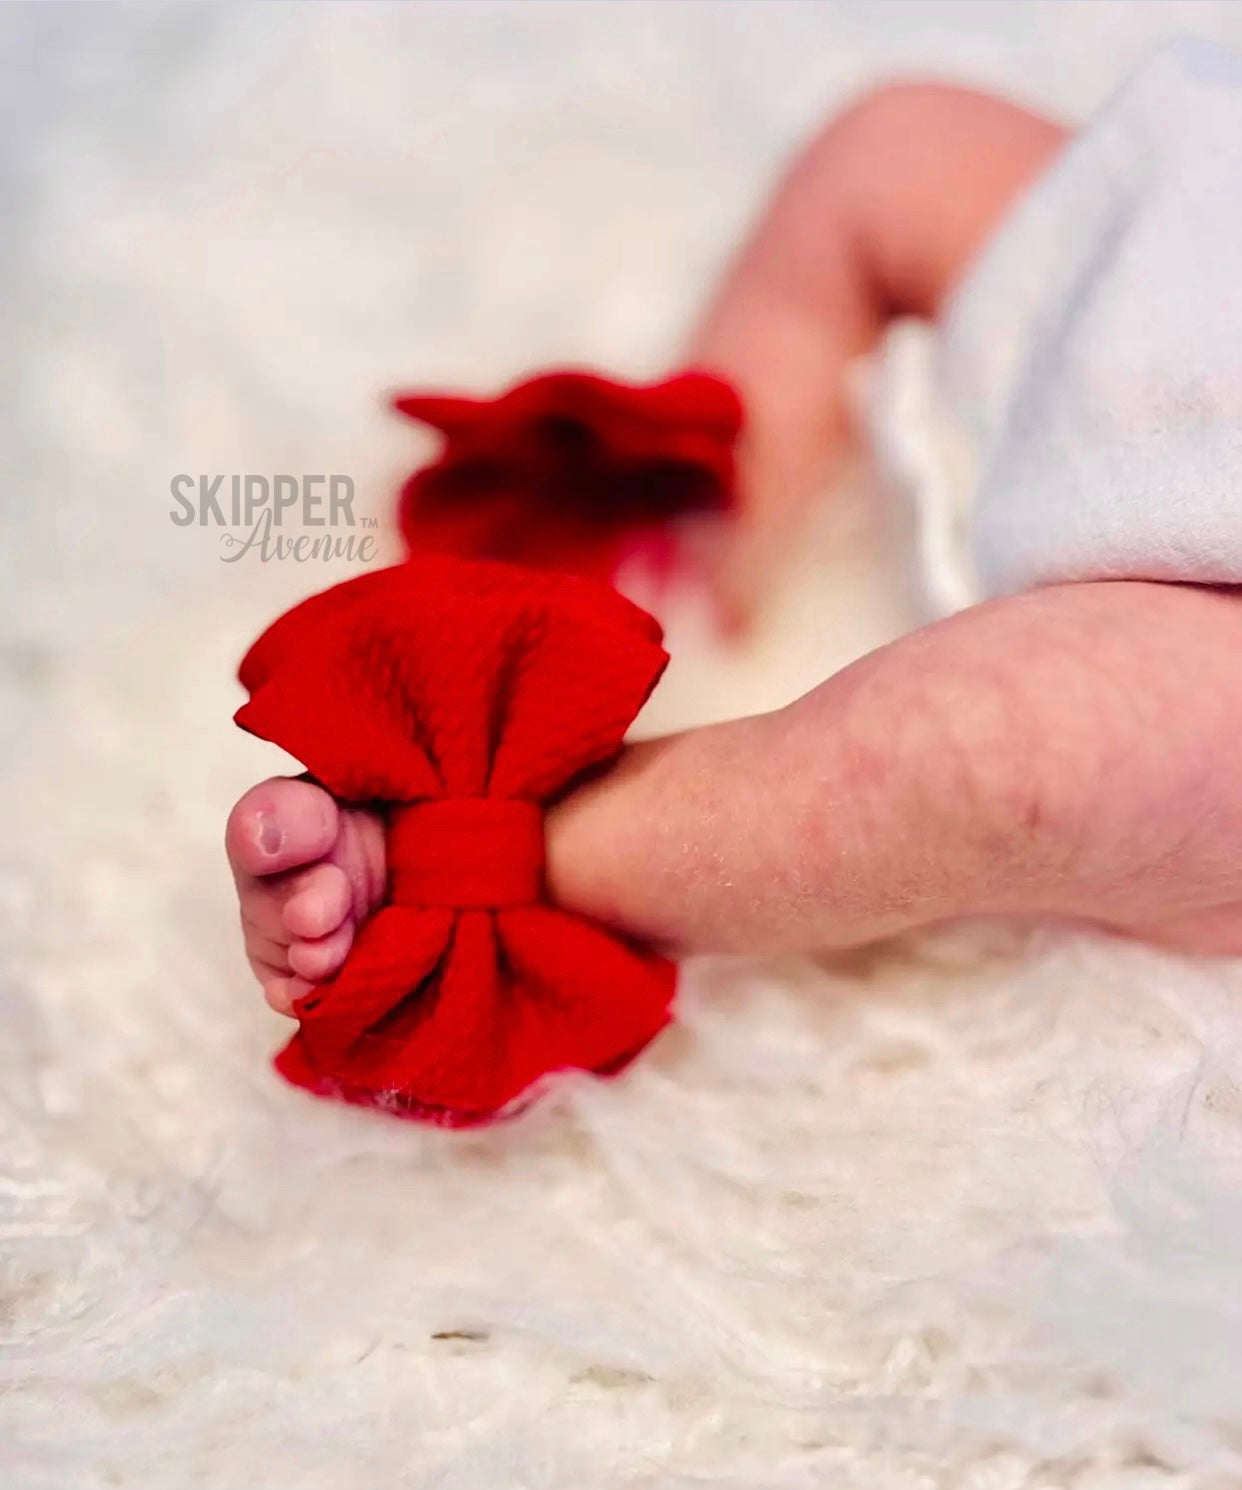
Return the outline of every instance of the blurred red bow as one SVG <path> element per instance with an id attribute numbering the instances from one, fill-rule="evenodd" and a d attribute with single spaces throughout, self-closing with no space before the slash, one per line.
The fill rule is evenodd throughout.
<path id="1" fill-rule="evenodd" d="M 401 492 L 401 523 L 411 549 L 511 560 L 608 579 L 629 549 L 648 546 L 673 517 L 690 512 L 722 510 L 732 505 L 734 486 L 734 449 L 742 422 L 742 405 L 733 387 L 710 374 L 690 371 L 649 386 L 627 384 L 584 372 L 546 373 L 518 384 L 492 400 L 418 392 L 394 397 L 394 408 L 442 433 L 445 443 L 437 459 L 408 478 Z"/>
<path id="2" fill-rule="evenodd" d="M 667 662 L 655 620 L 608 589 L 567 576 L 533 574 L 495 564 L 425 558 L 353 579 L 305 601 L 276 621 L 246 653 L 239 675 L 251 698 L 235 715 L 240 726 L 292 753 L 338 798 L 389 805 L 389 902 L 362 928 L 340 974 L 298 1003 L 299 1031 L 276 1062 L 287 1079 L 315 1091 L 445 1123 L 468 1124 L 495 1114 L 548 1072 L 566 1068 L 615 1070 L 666 1024 L 675 981 L 672 965 L 542 901 L 543 805 L 585 770 L 612 757 Z"/>

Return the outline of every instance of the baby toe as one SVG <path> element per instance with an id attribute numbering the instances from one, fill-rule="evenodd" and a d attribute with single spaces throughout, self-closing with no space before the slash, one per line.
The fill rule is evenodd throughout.
<path id="1" fill-rule="evenodd" d="M 337 972 L 345 960 L 353 941 L 353 922 L 346 919 L 332 934 L 313 940 L 293 941 L 288 950 L 289 963 L 295 974 L 312 982 L 323 981 Z"/>
<path id="2" fill-rule="evenodd" d="M 346 872 L 337 864 L 325 863 L 316 866 L 299 877 L 295 889 L 284 904 L 282 922 L 285 932 L 292 938 L 313 941 L 327 936 L 338 929 L 350 914 L 353 899 L 351 883 Z"/>
<path id="3" fill-rule="evenodd" d="M 314 985 L 305 979 L 297 976 L 275 976 L 266 980 L 263 985 L 265 1000 L 274 1012 L 294 1017 L 294 1003 L 311 991 Z"/>
<path id="4" fill-rule="evenodd" d="M 239 882 L 249 878 L 264 878 L 316 861 L 331 852 L 339 831 L 339 814 L 335 801 L 323 788 L 305 780 L 273 778 L 254 787 L 241 798 L 230 813 L 226 829 L 226 847 L 231 866 Z"/>
<path id="5" fill-rule="evenodd" d="M 243 920 L 245 951 L 260 981 L 265 981 L 268 975 L 287 975 L 289 971 L 288 954 L 289 937 L 285 936 L 276 937 L 266 934 L 255 922 Z"/>

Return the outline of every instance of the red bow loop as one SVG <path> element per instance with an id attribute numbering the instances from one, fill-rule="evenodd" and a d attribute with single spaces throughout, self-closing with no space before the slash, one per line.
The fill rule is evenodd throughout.
<path id="1" fill-rule="evenodd" d="M 297 1005 L 301 1028 L 277 1063 L 287 1078 L 312 1090 L 448 1123 L 478 1122 L 511 1103 L 540 1078 L 563 1067 L 615 1070 L 667 1022 L 674 973 L 667 962 L 541 903 L 544 898 L 544 806 L 583 772 L 611 758 L 667 661 L 656 622 L 612 591 L 568 576 L 448 559 L 425 559 L 359 577 L 305 601 L 274 623 L 245 656 L 239 675 L 252 696 L 236 715 L 239 725 L 295 754 L 334 795 L 387 810 L 388 903 L 361 930 L 341 971 Z"/>

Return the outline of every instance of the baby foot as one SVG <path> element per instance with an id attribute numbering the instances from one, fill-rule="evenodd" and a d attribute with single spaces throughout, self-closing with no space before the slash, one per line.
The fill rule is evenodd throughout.
<path id="1" fill-rule="evenodd" d="M 384 828 L 380 817 L 372 812 L 340 806 L 324 788 L 301 779 L 272 778 L 250 789 L 233 808 L 226 829 L 226 846 L 237 888 L 247 956 L 269 1005 L 278 1012 L 292 1015 L 294 1002 L 341 968 L 357 929 L 381 903 L 386 879 Z"/>

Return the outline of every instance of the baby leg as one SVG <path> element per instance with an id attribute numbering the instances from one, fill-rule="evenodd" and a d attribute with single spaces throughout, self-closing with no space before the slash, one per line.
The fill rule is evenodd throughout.
<path id="1" fill-rule="evenodd" d="M 876 89 L 835 120 L 796 159 L 714 297 L 688 349 L 688 361 L 723 373 L 743 392 L 748 419 L 740 453 L 740 508 L 706 574 L 725 620 L 744 622 L 791 541 L 803 503 L 827 480 L 847 438 L 846 364 L 875 344 L 887 323 L 900 315 L 933 318 L 1024 187 L 1050 162 L 1069 136 L 1061 126 L 998 98 L 946 84 L 902 84 Z"/>
<path id="2" fill-rule="evenodd" d="M 679 951 L 842 948 L 925 925 L 969 916 L 1076 918 L 1202 951 L 1242 952 L 1242 594 L 1133 582 L 1052 587 L 980 606 L 912 634 L 860 660 L 787 709 L 632 748 L 613 771 L 572 794 L 554 812 L 548 829 L 552 895 L 572 908 Z"/>

